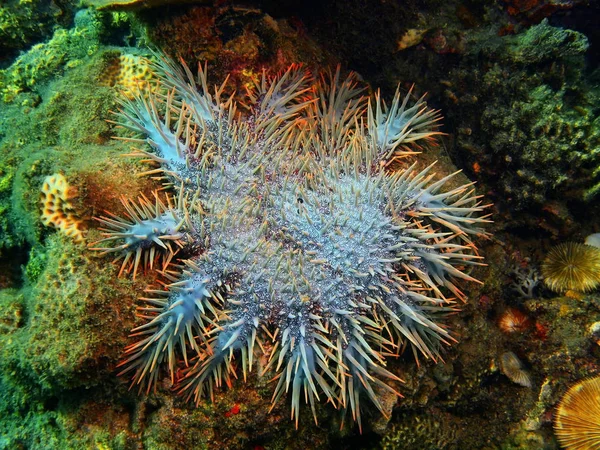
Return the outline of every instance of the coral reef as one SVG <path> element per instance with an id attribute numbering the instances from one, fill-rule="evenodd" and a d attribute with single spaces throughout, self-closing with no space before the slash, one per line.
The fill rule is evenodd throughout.
<path id="1" fill-rule="evenodd" d="M 45 268 L 32 288 L 31 295 L 33 302 L 28 302 L 27 333 L 24 327 L 16 331 L 9 342 L 5 342 L 3 349 L 3 358 L 5 365 L 18 364 L 21 358 L 30 365 L 29 369 L 43 380 L 47 389 L 56 389 L 60 387 L 93 384 L 93 379 L 108 369 L 106 358 L 114 358 L 118 353 L 117 336 L 121 332 L 105 325 L 114 319 L 116 312 L 127 305 L 109 305 L 114 295 L 123 294 L 123 289 L 116 289 L 108 283 L 109 275 L 98 275 L 94 263 L 89 259 L 85 249 L 59 234 L 55 234 L 48 244 L 47 257 Z M 94 316 L 91 311 L 103 310 L 104 314 Z M 85 373 L 86 377 L 78 377 L 77 373 Z M 111 340 L 109 334 L 116 333 Z"/>
<path id="2" fill-rule="evenodd" d="M 444 82 L 446 89 L 444 93 L 449 122 L 456 127 L 456 157 L 472 170 L 473 176 L 485 183 L 502 211 L 520 211 L 514 226 L 541 227 L 561 234 L 572 223 L 574 211 L 579 207 L 591 207 L 598 184 L 598 147 L 600 143 L 597 90 L 594 81 L 585 74 L 585 54 L 588 44 L 586 37 L 577 32 L 556 27 L 545 21 L 515 35 L 500 36 L 487 29 L 471 35 L 461 66 L 453 71 Z"/>
<path id="3" fill-rule="evenodd" d="M 33 35 L 3 41 L 0 81 L 3 103 L 0 118 L 0 448 L 263 448 L 274 449 L 403 447 L 408 448 L 559 448 L 552 427 L 552 414 L 562 395 L 577 381 L 600 374 L 600 304 L 598 291 L 551 293 L 535 269 L 554 245 L 598 233 L 597 86 L 597 5 L 577 6 L 577 1 L 440 2 L 429 0 L 398 5 L 378 0 L 310 3 L 283 1 L 224 3 L 144 9 L 135 13 L 82 10 L 75 16 L 67 2 L 54 3 L 65 15 L 40 22 L 43 42 Z M 415 256 L 415 246 L 452 243 L 470 248 L 456 252 L 475 256 L 480 252 L 430 215 L 401 217 L 409 226 L 392 234 L 450 232 L 448 239 L 431 237 L 403 243 L 413 254 L 389 264 L 408 286 L 404 289 L 439 301 L 440 311 L 418 311 L 449 335 L 419 335 L 436 360 L 401 336 L 378 300 L 397 288 L 377 272 L 352 273 L 341 256 L 364 249 L 349 226 L 364 231 L 355 202 L 330 198 L 350 195 L 334 172 L 361 187 L 405 173 L 407 183 L 437 159 L 436 176 L 419 188 L 426 189 L 461 167 L 496 204 L 492 239 L 477 241 L 490 267 L 466 264 L 459 257 L 443 261 L 460 272 L 486 283 L 481 285 L 444 273 L 425 282 L 419 271 L 427 252 Z M 40 222 L 39 193 L 46 176 L 61 172 L 80 194 L 70 202 L 88 226 L 93 253 Z M 218 94 L 174 64 L 186 83 L 211 96 L 207 109 L 182 95 L 186 87 L 162 76 L 164 87 L 142 101 L 137 86 L 150 80 L 147 45 L 184 58 L 195 77 L 197 60 L 209 62 L 210 81 L 231 76 Z M 305 305 L 327 331 L 315 330 L 309 317 L 290 317 L 284 300 L 274 314 L 265 279 L 276 272 L 274 300 L 311 290 L 321 292 L 324 281 L 311 278 L 332 271 L 343 281 L 333 290 L 337 307 L 344 292 L 353 291 L 347 323 L 333 310 L 319 309 L 329 297 L 313 295 Z M 407 157 L 388 164 L 387 151 L 372 152 L 370 173 L 365 150 L 402 141 L 402 130 L 381 117 L 418 119 L 407 110 L 425 111 L 427 138 L 395 147 Z M 372 362 L 404 382 L 382 377 L 358 351 L 350 355 L 367 369 L 363 372 L 339 355 L 337 335 L 353 342 L 352 320 L 359 320 Z M 297 87 L 310 89 L 287 103 L 283 100 L 301 74 L 340 64 L 361 73 L 347 80 L 334 72 L 307 79 Z M 330 213 L 349 219 L 336 235 L 308 236 Z M 298 343 L 305 320 L 305 339 L 319 334 L 336 347 L 323 343 L 304 359 Z M 358 378 L 362 436 L 350 418 L 353 380 Z M 19 14 L 45 13 L 42 0 L 7 3 Z M 346 154 L 334 171 L 326 147 L 352 149 L 360 156 Z M 282 242 L 288 260 L 267 262 L 274 249 L 255 242 Z M 470 183 L 463 174 L 448 179 L 436 196 Z M 526 371 L 531 388 L 514 383 L 502 371 L 510 373 Z M 239 208 L 245 197 L 251 198 L 233 218 L 240 226 L 214 214 Z M 303 251 L 329 252 L 330 264 L 312 261 Z M 195 387 L 207 399 L 194 406 L 185 400 Z M 221 271 L 239 253 L 248 255 L 221 279 Z M 280 210 L 271 204 L 281 197 L 287 222 L 271 220 Z M 253 315 L 251 288 L 267 308 Z M 106 117 L 133 127 L 116 135 Z M 260 318 L 253 352 L 248 351 L 254 325 L 249 316 Z M 295 430 L 285 398 L 291 399 L 300 430 Z M 307 69 L 294 68 L 276 90 L 290 63 L 303 62 Z M 250 239 L 227 247 L 239 229 Z M 360 270 L 374 260 L 347 257 Z M 370 337 L 383 322 L 383 346 Z M 445 112 L 443 128 L 434 123 L 437 107 Z M 29 17 L 11 30 L 28 34 Z M 412 323 L 396 309 L 397 322 L 406 329 Z M 506 366 L 507 353 L 519 358 L 519 367 Z M 375 96 L 360 90 L 367 85 L 383 87 Z M 111 116 L 119 96 L 124 117 Z M 381 99 L 393 97 L 399 83 L 398 98 L 385 108 Z M 275 140 L 260 138 L 289 125 Z M 288 114 L 281 123 L 270 122 L 269 115 Z M 383 414 L 370 402 L 369 383 Z M 303 193 L 289 192 L 304 177 Z M 248 159 L 268 148 L 264 161 Z M 363 206 L 363 216 L 381 217 Z M 279 147 L 293 148 L 278 159 Z M 311 392 L 318 426 L 312 420 Z M 428 106 L 418 100 L 428 90 Z M 551 14 L 564 6 L 570 14 Z M 225 194 L 215 195 L 224 179 Z M 246 331 L 233 325 L 245 319 Z M 366 279 L 382 282 L 370 289 Z M 261 104 L 276 103 L 272 113 Z"/>
<path id="4" fill-rule="evenodd" d="M 9 216 L 10 200 L 10 195 L 16 169 L 14 165 L 14 160 L 8 160 L 8 159 L 0 164 L 0 244 L 0 256 L 2 253 L 3 249 L 12 247 L 14 244 L 11 231 L 11 224 Z"/>
<path id="5" fill-rule="evenodd" d="M 459 448 L 456 443 L 457 433 L 457 425 L 453 423 L 449 425 L 441 422 L 449 418 L 439 419 L 428 414 L 418 415 L 417 414 L 403 416 L 392 426 L 387 434 L 382 440 L 379 447 L 383 450 L 405 449 L 406 450 L 429 450 L 446 449 L 450 450 Z"/>
<path id="6" fill-rule="evenodd" d="M 7 55 L 13 55 L 52 34 L 54 26 L 58 24 L 65 26 L 73 18 L 73 1 L 60 1 L 54 2 L 46 0 L 11 0 L 1 3 L 0 8 L 0 53 L 2 59 Z"/>
<path id="7" fill-rule="evenodd" d="M 585 53 L 589 45 L 587 38 L 583 34 L 570 30 L 566 30 L 549 25 L 548 20 L 544 19 L 541 23 L 528 29 L 523 33 L 516 36 L 507 38 L 507 56 L 517 63 L 537 64 L 543 62 L 568 59 Z"/>

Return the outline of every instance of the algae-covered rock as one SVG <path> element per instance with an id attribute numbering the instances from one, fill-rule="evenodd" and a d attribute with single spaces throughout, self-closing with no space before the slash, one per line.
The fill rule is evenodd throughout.
<path id="1" fill-rule="evenodd" d="M 26 327 L 11 335 L 11 340 L 2 346 L 4 364 L 13 364 L 21 369 L 26 368 L 29 377 L 35 379 L 37 384 L 53 390 L 83 385 L 88 386 L 94 385 L 106 372 L 111 370 L 119 357 L 124 333 L 117 318 L 130 310 L 132 304 L 126 285 L 116 286 L 111 282 L 112 274 L 100 270 L 90 258 L 84 247 L 57 233 L 48 240 L 46 267 L 25 299 Z M 115 303 L 114 298 L 122 299 Z"/>

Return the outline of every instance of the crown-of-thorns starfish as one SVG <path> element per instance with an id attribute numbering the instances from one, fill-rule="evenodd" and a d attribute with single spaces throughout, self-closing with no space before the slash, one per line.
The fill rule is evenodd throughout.
<path id="1" fill-rule="evenodd" d="M 444 318 L 457 310 L 455 299 L 466 300 L 459 284 L 476 281 L 466 270 L 482 264 L 471 238 L 483 235 L 484 208 L 471 183 L 457 187 L 454 173 L 438 180 L 431 165 L 419 171 L 416 161 L 403 171 L 388 173 L 384 168 L 393 158 L 411 153 L 439 133 L 439 112 L 429 109 L 423 97 L 413 101 L 412 90 L 403 98 L 398 90 L 388 109 L 377 94 L 373 102 L 361 96 L 361 90 L 353 74 L 343 81 L 339 71 L 315 79 L 297 65 L 277 76 L 262 75 L 242 101 L 246 113 L 239 113 L 236 99 L 224 97 L 225 84 L 209 91 L 205 67 L 199 65 L 196 79 L 189 68 L 157 53 L 152 67 L 160 87 L 131 99 L 125 99 L 114 123 L 136 132 L 136 137 L 119 137 L 144 147 L 129 153 L 155 164 L 147 173 L 160 177 L 166 186 L 181 186 L 177 208 L 141 199 L 139 204 L 124 201 L 129 218 L 103 217 L 98 220 L 108 228 L 102 253 L 117 252 L 124 260 L 120 272 L 136 270 L 144 254 L 144 265 L 150 269 L 157 251 L 161 252 L 162 273 L 170 282 L 144 296 L 140 314 L 147 322 L 133 330 L 137 341 L 128 347 L 121 373 L 134 372 L 132 384 L 152 389 L 165 365 L 178 391 L 197 402 L 224 383 L 230 386 L 240 367 L 245 379 L 262 351 L 267 357 L 262 373 L 275 372 L 273 404 L 290 393 L 292 418 L 298 426 L 302 396 L 317 420 L 316 400 L 324 399 L 352 416 L 361 425 L 361 397 L 366 396 L 384 414 L 375 387 L 394 391 L 401 378 L 386 367 L 386 359 L 410 345 L 416 357 L 439 359 L 441 344 L 454 341 Z M 192 194 L 194 207 L 186 207 L 181 199 Z M 185 367 L 179 380 L 173 375 L 180 364 Z M 168 243 L 183 247 L 178 255 Z M 166 266 L 182 257 L 185 264 Z"/>
<path id="2" fill-rule="evenodd" d="M 116 253 L 115 261 L 122 260 L 119 276 L 123 274 L 133 272 L 134 280 L 141 262 L 146 270 L 152 270 L 157 260 L 163 269 L 167 266 L 179 249 L 193 244 L 193 237 L 196 232 L 190 216 L 184 190 L 182 186 L 176 203 L 168 194 L 165 195 L 166 205 L 161 199 L 158 192 L 154 192 L 154 203 L 141 193 L 137 203 L 122 196 L 121 201 L 126 212 L 126 218 L 121 218 L 106 210 L 107 215 L 94 218 L 107 228 L 100 228 L 105 237 L 91 245 L 91 250 L 100 251 L 100 255 L 111 253 Z M 98 247 L 105 244 L 121 240 L 121 244 L 115 247 Z"/>

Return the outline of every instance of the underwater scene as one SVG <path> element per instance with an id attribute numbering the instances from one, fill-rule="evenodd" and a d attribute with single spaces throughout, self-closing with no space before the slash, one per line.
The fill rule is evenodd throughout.
<path id="1" fill-rule="evenodd" d="M 433 450 L 600 449 L 600 2 L 592 0 L 345 0 L 194 1 L 190 0 L 3 0 L 0 4 L 0 449 L 92 449 L 103 450 L 232 449 L 265 450 L 302 449 Z"/>

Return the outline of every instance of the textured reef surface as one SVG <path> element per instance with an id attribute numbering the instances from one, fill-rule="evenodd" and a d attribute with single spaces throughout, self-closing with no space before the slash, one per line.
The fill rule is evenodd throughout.
<path id="1" fill-rule="evenodd" d="M 576 1 L 421 1 L 224 2 L 90 1 L 88 7 L 75 1 L 15 0 L 0 5 L 0 449 L 16 449 L 246 449 L 549 449 L 586 447 L 588 425 L 596 426 L 600 347 L 599 138 L 598 4 Z"/>

